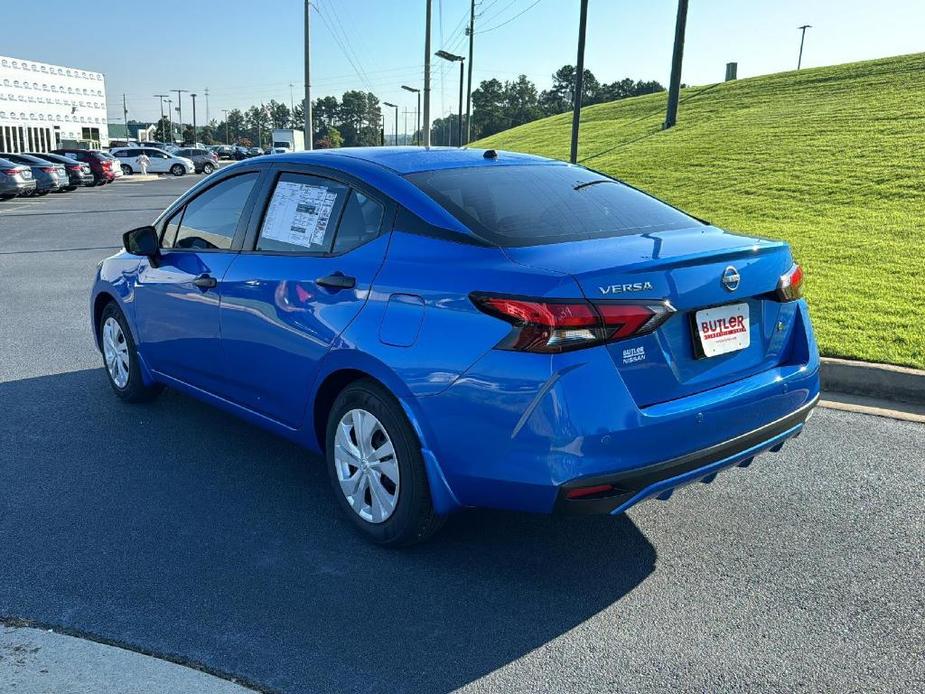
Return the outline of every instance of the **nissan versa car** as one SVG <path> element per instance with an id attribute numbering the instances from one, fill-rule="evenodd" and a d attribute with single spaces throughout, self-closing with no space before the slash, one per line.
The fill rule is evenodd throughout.
<path id="1" fill-rule="evenodd" d="M 465 149 L 357 148 L 277 155 L 233 164 L 196 184 L 149 225 L 124 233 L 124 250 L 100 263 L 89 304 L 93 327 L 114 394 L 129 402 L 151 399 L 166 385 L 223 408 L 324 455 L 337 500 L 358 528 L 377 543 L 397 545 L 423 540 L 455 510 L 480 506 L 536 512 L 618 514 L 649 497 L 667 498 L 675 488 L 741 466 L 800 433 L 819 397 L 819 357 L 802 291 L 803 272 L 783 242 L 732 234 L 672 207 L 625 183 L 579 166 L 514 153 Z"/>

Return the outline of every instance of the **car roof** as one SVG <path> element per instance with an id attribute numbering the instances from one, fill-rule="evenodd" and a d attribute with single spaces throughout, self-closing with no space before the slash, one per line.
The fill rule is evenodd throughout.
<path id="1" fill-rule="evenodd" d="M 279 160 L 308 163 L 325 164 L 324 159 L 332 156 L 353 158 L 385 167 L 401 175 L 431 170 L 481 166 L 494 166 L 540 164 L 561 164 L 562 162 L 533 155 L 498 150 L 495 157 L 486 158 L 485 153 L 490 150 L 445 147 L 343 147 L 334 149 L 315 150 L 310 152 L 296 152 L 284 155 Z"/>

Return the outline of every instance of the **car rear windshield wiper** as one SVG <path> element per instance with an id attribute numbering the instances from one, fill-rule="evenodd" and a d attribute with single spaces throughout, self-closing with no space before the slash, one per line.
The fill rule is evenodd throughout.
<path id="1" fill-rule="evenodd" d="M 574 186 L 573 190 L 577 190 L 597 184 L 602 183 L 618 183 L 620 182 L 615 180 L 606 178 L 603 178 L 585 182 Z"/>

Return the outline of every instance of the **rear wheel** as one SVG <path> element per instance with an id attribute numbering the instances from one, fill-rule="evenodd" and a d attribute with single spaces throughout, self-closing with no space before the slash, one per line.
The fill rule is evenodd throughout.
<path id="1" fill-rule="evenodd" d="M 127 402 L 142 402 L 154 399 L 164 388 L 159 384 L 149 386 L 144 383 L 134 341 L 121 311 L 115 303 L 111 302 L 103 310 L 100 321 L 100 340 L 106 372 L 112 389 L 119 398 Z"/>
<path id="2" fill-rule="evenodd" d="M 130 165 L 122 164 L 121 169 L 124 175 L 129 175 L 133 174 L 133 171 Z"/>
<path id="3" fill-rule="evenodd" d="M 382 386 L 371 380 L 361 380 L 350 385 L 340 393 L 329 414 L 326 432 L 326 456 L 331 480 L 338 502 L 358 529 L 369 539 L 379 544 L 391 546 L 409 545 L 425 540 L 440 528 L 444 519 L 434 511 L 419 441 L 397 400 Z"/>
<path id="4" fill-rule="evenodd" d="M 203 174 L 207 175 L 211 174 L 214 170 L 214 166 L 211 163 L 207 163 L 203 165 L 203 169 L 202 170 Z"/>
<path id="5" fill-rule="evenodd" d="M 170 172 L 175 176 L 183 176 L 186 172 L 185 168 L 180 164 L 175 164 L 170 168 Z"/>

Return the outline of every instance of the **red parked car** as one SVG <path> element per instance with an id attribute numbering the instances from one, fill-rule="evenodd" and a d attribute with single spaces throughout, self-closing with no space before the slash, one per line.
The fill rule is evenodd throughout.
<path id="1" fill-rule="evenodd" d="M 53 153 L 63 155 L 89 165 L 94 179 L 94 185 L 102 185 L 109 183 L 122 174 L 121 169 L 117 161 L 108 154 L 99 150 L 92 150 L 72 148 L 53 149 Z"/>

